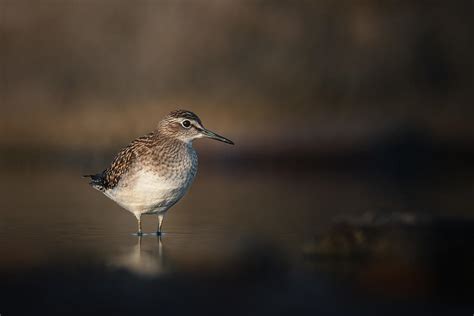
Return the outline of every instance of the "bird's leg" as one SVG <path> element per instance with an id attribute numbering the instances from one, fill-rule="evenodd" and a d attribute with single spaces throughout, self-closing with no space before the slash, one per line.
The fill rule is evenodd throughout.
<path id="1" fill-rule="evenodd" d="M 158 214 L 158 223 L 157 234 L 159 237 L 162 233 L 162 223 L 163 225 L 164 214 Z"/>
<path id="2" fill-rule="evenodd" d="M 142 231 L 141 218 L 141 214 L 137 215 L 136 214 L 138 225 L 138 230 L 137 234 L 138 236 L 142 236 L 143 235 Z"/>

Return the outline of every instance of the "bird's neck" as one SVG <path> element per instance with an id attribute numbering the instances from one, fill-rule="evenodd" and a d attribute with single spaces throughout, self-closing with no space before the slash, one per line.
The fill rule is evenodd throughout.
<path id="1" fill-rule="evenodd" d="M 157 144 L 156 149 L 156 154 L 160 156 L 165 156 L 169 159 L 178 158 L 181 156 L 186 155 L 194 151 L 192 145 L 192 141 L 184 141 L 178 138 L 170 136 L 169 134 L 160 132 L 161 131 L 155 131 L 154 135 Z"/>

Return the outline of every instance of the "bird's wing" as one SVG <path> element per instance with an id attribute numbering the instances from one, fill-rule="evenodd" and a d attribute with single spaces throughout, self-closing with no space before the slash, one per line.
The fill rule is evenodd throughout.
<path id="1" fill-rule="evenodd" d="M 101 183 L 104 189 L 111 189 L 115 187 L 119 182 L 121 178 L 129 169 L 140 155 L 144 155 L 146 152 L 150 151 L 153 146 L 154 142 L 153 142 L 155 134 L 151 133 L 144 136 L 138 138 L 133 141 L 126 147 L 121 150 L 116 156 L 109 167 L 101 173 Z"/>

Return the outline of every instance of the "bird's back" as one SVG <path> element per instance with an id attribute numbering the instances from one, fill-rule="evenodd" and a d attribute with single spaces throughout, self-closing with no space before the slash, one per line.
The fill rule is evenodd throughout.
<path id="1" fill-rule="evenodd" d="M 150 133 L 134 140 L 127 146 L 120 150 L 113 160 L 109 167 L 100 173 L 93 175 L 87 175 L 84 177 L 90 177 L 91 179 L 90 185 L 99 190 L 104 191 L 112 189 L 116 187 L 123 176 L 129 171 L 139 158 L 143 158 L 143 156 L 150 155 L 154 146 L 158 145 L 156 133 Z"/>

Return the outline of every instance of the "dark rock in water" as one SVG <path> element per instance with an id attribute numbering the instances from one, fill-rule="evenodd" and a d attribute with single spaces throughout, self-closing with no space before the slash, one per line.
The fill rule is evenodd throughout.
<path id="1" fill-rule="evenodd" d="M 385 215 L 367 215 L 357 218 L 338 219 L 332 227 L 306 244 L 303 250 L 306 259 L 313 263 L 316 267 L 331 271 L 340 276 L 341 267 L 350 272 L 350 276 L 360 287 L 369 288 L 378 293 L 406 295 L 411 291 L 416 296 L 424 295 L 439 296 L 449 300 L 462 300 L 470 298 L 474 287 L 474 219 L 433 217 L 424 218 L 411 214 L 394 214 Z"/>
<path id="2" fill-rule="evenodd" d="M 350 226 L 372 226 L 395 225 L 417 225 L 429 222 L 432 218 L 425 216 L 423 216 L 408 212 L 398 212 L 384 213 L 370 212 L 366 212 L 359 216 L 340 216 L 335 218 L 334 223 L 339 224 L 346 224 Z"/>
<path id="3" fill-rule="evenodd" d="M 425 257 L 437 254 L 452 253 L 453 249 L 471 255 L 471 246 L 474 241 L 474 220 L 458 218 L 426 217 L 410 213 L 395 213 L 386 214 L 366 213 L 358 217 L 350 216 L 337 218 L 332 226 L 325 232 L 315 237 L 313 241 L 306 244 L 304 251 L 305 255 L 324 256 L 341 256 L 345 257 L 356 256 L 396 256 L 400 255 L 414 257 Z"/>

